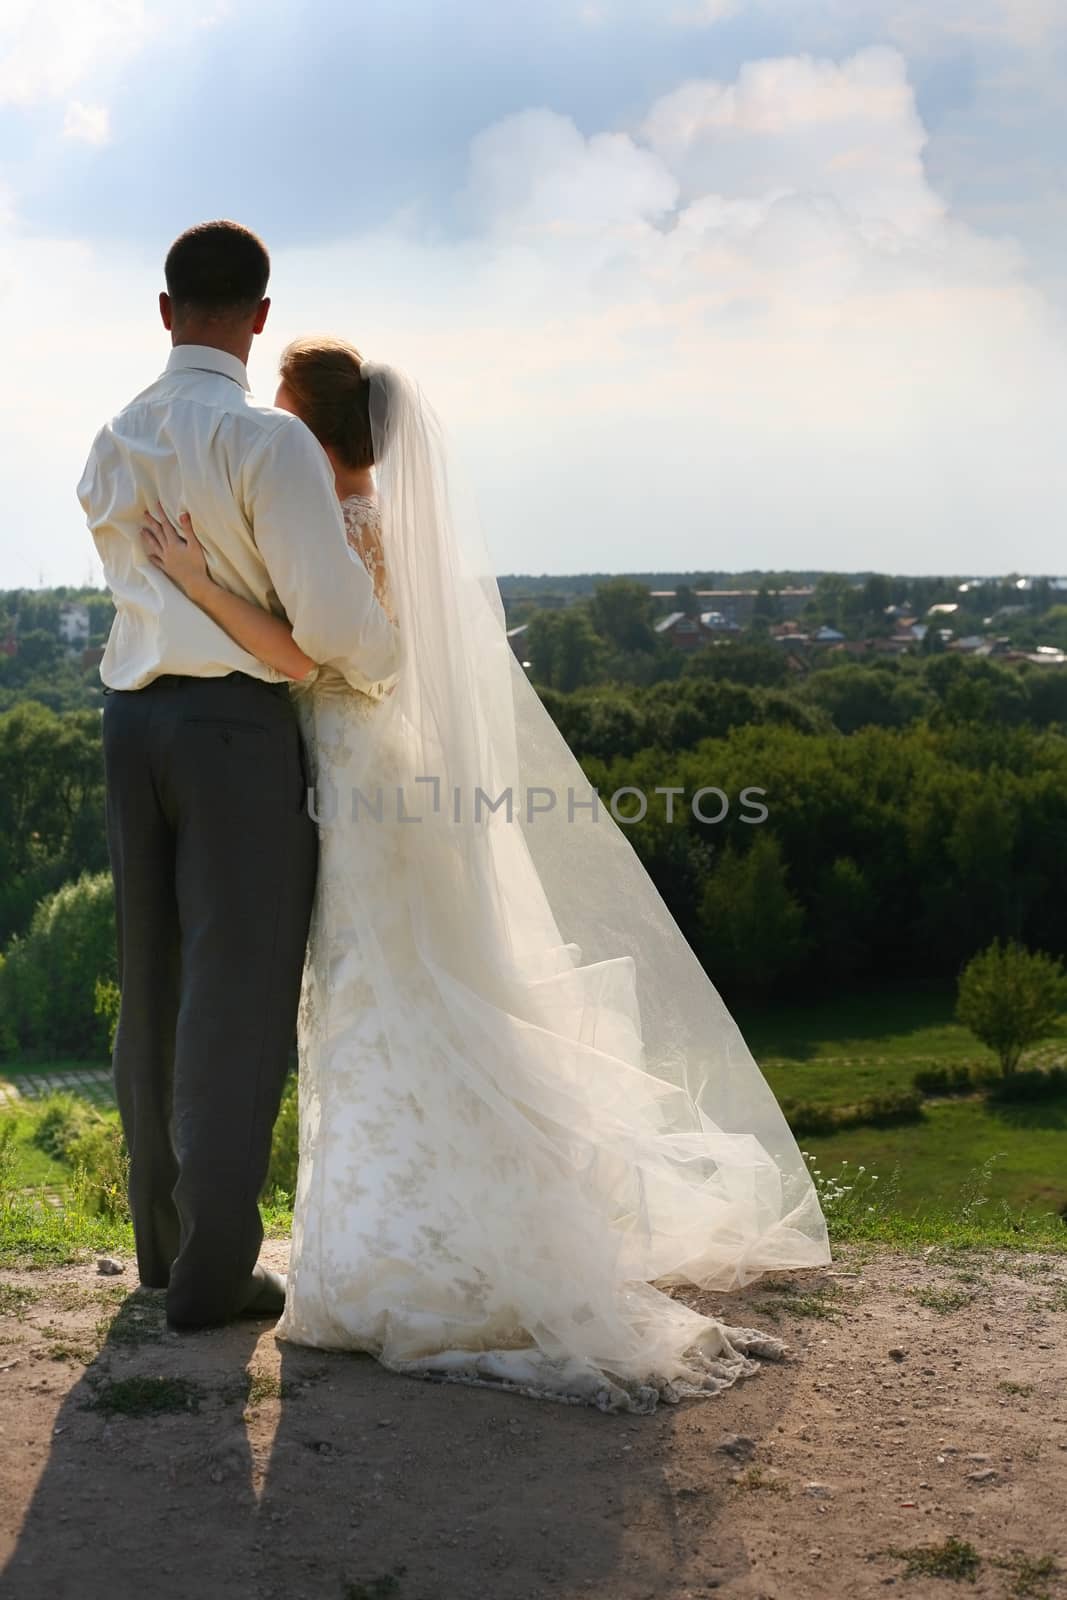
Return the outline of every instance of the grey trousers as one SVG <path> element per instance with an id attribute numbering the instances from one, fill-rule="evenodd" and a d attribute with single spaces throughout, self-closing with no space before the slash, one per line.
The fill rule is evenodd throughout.
<path id="1" fill-rule="evenodd" d="M 176 1324 L 207 1326 L 229 1320 L 250 1304 L 260 1285 L 253 1272 L 263 1235 L 258 1199 L 268 1168 L 271 1138 L 292 1046 L 317 866 L 317 830 L 306 805 L 306 765 L 300 732 L 287 688 L 235 673 L 220 678 L 162 677 L 141 690 L 106 693 L 103 718 L 108 843 L 115 884 L 121 1005 L 113 1058 L 116 1093 L 130 1155 L 130 1198 L 141 1282 L 167 1290 L 166 1315 Z"/>

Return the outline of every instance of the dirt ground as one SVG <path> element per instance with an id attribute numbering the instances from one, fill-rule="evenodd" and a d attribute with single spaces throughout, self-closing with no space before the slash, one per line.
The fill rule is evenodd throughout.
<path id="1" fill-rule="evenodd" d="M 327 1354 L 278 1344 L 266 1322 L 180 1337 L 165 1332 L 159 1294 L 130 1293 L 132 1265 L 115 1278 L 87 1266 L 0 1275 L 0 1592 L 5 1600 L 593 1600 L 680 1600 L 712 1594 L 738 1600 L 884 1596 L 1067 1597 L 1067 1258 L 987 1254 L 899 1256 L 849 1250 L 829 1270 L 762 1281 L 741 1294 L 682 1296 L 731 1322 L 770 1327 L 790 1343 L 791 1356 L 723 1395 L 635 1418 L 390 1375 L 365 1356 Z M 960 1578 L 909 1572 L 908 1551 L 919 1550 L 918 1564 L 958 1564 Z M 272 1245 L 267 1258 L 283 1266 L 286 1246 Z"/>

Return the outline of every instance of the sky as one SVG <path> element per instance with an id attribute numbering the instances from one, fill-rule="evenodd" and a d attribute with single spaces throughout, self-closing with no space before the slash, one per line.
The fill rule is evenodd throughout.
<path id="1" fill-rule="evenodd" d="M 964 575 L 1067 572 L 1067 9 L 1062 0 L 536 0 L 183 0 L 5 0 L 0 16 L 0 316 L 4 401 L 0 446 L 0 588 L 101 580 L 74 489 L 96 428 L 161 371 L 170 345 L 155 308 L 168 244 L 188 224 L 232 216 L 261 232 L 272 252 L 272 312 L 249 362 L 253 388 L 269 400 L 281 348 L 294 334 L 329 330 L 415 375 L 444 420 L 499 572 L 828 569 Z"/>

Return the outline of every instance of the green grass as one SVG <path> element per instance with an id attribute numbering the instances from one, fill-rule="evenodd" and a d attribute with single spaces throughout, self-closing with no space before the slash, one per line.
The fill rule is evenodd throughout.
<path id="1" fill-rule="evenodd" d="M 910 1088 L 914 1073 L 924 1067 L 969 1065 L 995 1071 L 997 1058 L 954 1020 L 954 989 L 939 987 L 861 991 L 807 1006 L 769 1007 L 751 1015 L 738 1013 L 739 1026 L 773 1089 L 781 1097 L 832 1104 L 852 1104 L 870 1094 Z M 1052 1051 L 1067 1059 L 1067 1014 L 1056 1031 L 1038 1049 L 1038 1055 Z"/>
<path id="2" fill-rule="evenodd" d="M 942 1315 L 948 1315 L 972 1302 L 974 1295 L 968 1290 L 962 1287 L 940 1286 L 930 1286 L 919 1289 L 916 1293 L 916 1298 L 919 1304 Z"/>
<path id="3" fill-rule="evenodd" d="M 31 1060 L 19 1058 L 0 1060 L 0 1081 L 25 1076 L 57 1074 L 71 1072 L 96 1071 L 109 1071 L 111 1066 L 110 1060 Z"/>
<path id="4" fill-rule="evenodd" d="M 788 1486 L 785 1480 L 769 1475 L 763 1467 L 756 1465 L 748 1468 L 735 1479 L 735 1486 L 740 1489 L 751 1491 L 764 1490 L 777 1493 L 788 1493 Z"/>
<path id="5" fill-rule="evenodd" d="M 991 1106 L 979 1097 L 927 1102 L 922 1121 L 890 1127 L 861 1127 L 802 1137 L 835 1241 L 870 1241 L 907 1249 L 934 1243 L 952 1250 L 998 1248 L 1067 1251 L 1067 1224 L 1059 1214 L 1067 1205 L 1067 1098 L 1033 1105 Z M 988 1070 L 993 1058 L 953 1021 L 953 993 L 945 986 L 848 994 L 807 1008 L 785 1007 L 738 1019 L 774 1090 L 782 1097 L 840 1105 L 895 1088 L 910 1088 L 914 1073 L 922 1067 L 968 1064 Z M 128 1221 L 91 1215 L 75 1195 L 63 1214 L 9 1192 L 34 1185 L 70 1183 L 70 1170 L 32 1145 L 33 1109 L 32 1104 L 0 1115 L 0 1144 L 6 1122 L 13 1128 L 5 1172 L 0 1174 L 0 1266 L 65 1263 L 92 1251 L 131 1255 L 133 1240 Z M 286 1238 L 291 1230 L 291 1196 L 279 1192 L 262 1208 L 267 1237 Z M 1041 1061 L 1067 1057 L 1067 1021 L 1032 1054 Z M 791 1303 L 781 1310 L 814 1316 L 833 1314 L 821 1300 L 807 1308 Z M 72 1062 L 14 1066 L 21 1071 L 55 1070 Z"/>
<path id="6" fill-rule="evenodd" d="M 29 1308 L 39 1298 L 35 1290 L 23 1286 L 7 1284 L 0 1284 L 0 1316 L 12 1315 L 21 1320 L 25 1315 Z"/>
<path id="7" fill-rule="evenodd" d="M 822 1136 L 805 1136 L 800 1144 L 816 1158 L 815 1165 L 830 1169 L 844 1159 L 885 1176 L 899 1166 L 897 1203 L 901 1211 L 957 1207 L 973 1172 L 989 1161 L 993 1162 L 988 1190 L 989 1206 L 1054 1211 L 1067 1204 L 1067 1103 L 1054 1101 L 1031 1107 L 990 1107 L 979 1099 L 930 1103 L 921 1122 L 889 1128 L 860 1127 Z"/>
<path id="8" fill-rule="evenodd" d="M 1014 1600 L 1051 1600 L 1048 1584 L 1060 1577 L 1061 1571 L 1053 1557 L 1032 1558 L 1021 1555 L 1016 1555 L 1009 1558 L 995 1559 L 992 1564 L 1011 1575 L 1010 1593 Z"/>
<path id="9" fill-rule="evenodd" d="M 85 1407 L 109 1414 L 133 1417 L 158 1415 L 163 1413 L 197 1410 L 204 1392 L 199 1385 L 183 1378 L 137 1377 L 123 1380 L 107 1381 L 99 1385 Z"/>
<path id="10" fill-rule="evenodd" d="M 837 1316 L 841 1308 L 837 1302 L 838 1292 L 835 1286 L 829 1285 L 813 1293 L 804 1293 L 790 1279 L 776 1279 L 772 1277 L 764 1280 L 761 1286 L 767 1295 L 756 1303 L 759 1311 L 777 1318 L 781 1313 L 806 1319 L 831 1320 Z"/>
<path id="11" fill-rule="evenodd" d="M 904 1577 L 926 1576 L 975 1583 L 981 1564 L 981 1558 L 973 1546 L 950 1536 L 941 1546 L 919 1546 L 908 1549 L 890 1549 L 886 1553 L 906 1562 Z"/>
<path id="12" fill-rule="evenodd" d="M 70 1182 L 71 1175 L 68 1168 L 32 1143 L 36 1119 L 31 1108 L 15 1110 L 5 1110 L 0 1116 L 13 1124 L 15 1160 L 12 1171 L 12 1180 L 17 1187 L 62 1187 Z"/>

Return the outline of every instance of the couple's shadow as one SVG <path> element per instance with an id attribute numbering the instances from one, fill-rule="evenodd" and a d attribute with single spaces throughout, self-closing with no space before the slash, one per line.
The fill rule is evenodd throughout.
<path id="1" fill-rule="evenodd" d="M 572 1593 L 600 1597 L 669 1592 L 701 1540 L 708 1571 L 737 1577 L 748 1565 L 740 1539 L 730 1530 L 725 1475 L 714 1466 L 699 1499 L 678 1500 L 673 1485 L 675 1409 L 666 1406 L 651 1417 L 625 1418 L 483 1389 L 397 1377 L 366 1356 L 306 1349 L 275 1340 L 270 1322 L 241 1322 L 211 1333 L 175 1336 L 164 1329 L 161 1295 L 137 1290 L 122 1305 L 98 1354 L 66 1397 L 55 1421 L 47 1458 L 0 1585 L 5 1600 L 396 1600 L 505 1600 Z"/>

